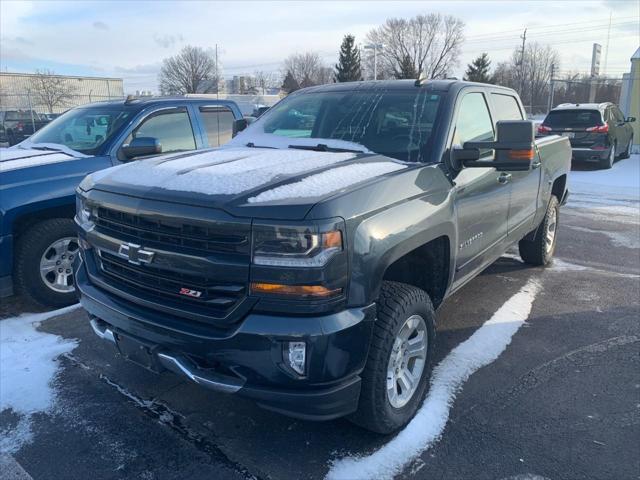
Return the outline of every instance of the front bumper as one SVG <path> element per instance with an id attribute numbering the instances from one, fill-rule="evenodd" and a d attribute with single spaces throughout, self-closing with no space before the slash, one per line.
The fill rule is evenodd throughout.
<path id="1" fill-rule="evenodd" d="M 360 392 L 360 374 L 366 361 L 375 317 L 375 306 L 344 310 L 334 314 L 316 317 L 290 317 L 250 313 L 230 330 L 222 332 L 204 326 L 198 329 L 182 328 L 176 318 L 164 318 L 164 314 L 140 306 L 111 294 L 91 284 L 83 263 L 79 262 L 76 268 L 76 285 L 82 306 L 87 310 L 94 332 L 117 347 L 120 340 L 131 342 L 146 350 L 153 363 L 153 370 L 159 371 L 167 369 L 211 390 L 239 395 L 255 400 L 260 406 L 286 415 L 309 420 L 330 420 L 356 411 Z M 300 378 L 286 366 L 283 355 L 283 341 L 304 341 L 307 346 L 306 375 Z"/>
<path id="2" fill-rule="evenodd" d="M 603 161 L 608 159 L 610 152 L 611 147 L 604 150 L 598 150 L 587 148 L 572 148 L 572 160 L 578 161 L 593 162 L 598 162 Z"/>

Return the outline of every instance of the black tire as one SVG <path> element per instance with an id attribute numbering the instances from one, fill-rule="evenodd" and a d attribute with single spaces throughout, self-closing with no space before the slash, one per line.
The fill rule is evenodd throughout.
<path id="1" fill-rule="evenodd" d="M 403 283 L 384 281 L 377 303 L 377 316 L 367 362 L 362 374 L 362 384 L 358 410 L 350 417 L 351 421 L 364 428 L 382 434 L 389 434 L 403 427 L 411 420 L 422 403 L 426 392 L 431 370 L 435 336 L 435 317 L 431 300 L 426 292 L 418 288 Z M 413 315 L 419 315 L 425 320 L 427 336 L 427 349 L 424 367 L 419 383 L 408 403 L 401 408 L 394 408 L 388 398 L 386 385 L 387 381 L 387 368 L 396 336 L 408 318 Z"/>
<path id="2" fill-rule="evenodd" d="M 40 261 L 48 247 L 58 240 L 67 237 L 77 237 L 76 229 L 72 219 L 62 218 L 53 218 L 36 223 L 20 234 L 17 240 L 14 268 L 14 279 L 17 293 L 24 295 L 40 305 L 58 308 L 77 302 L 75 290 L 63 293 L 55 291 L 47 285 L 40 275 Z"/>
<path id="3" fill-rule="evenodd" d="M 627 159 L 630 157 L 631 153 L 631 147 L 633 143 L 633 136 L 631 136 L 631 137 L 624 152 L 621 154 L 620 159 Z"/>
<path id="4" fill-rule="evenodd" d="M 617 144 L 614 143 L 611 148 L 608 157 L 604 160 L 600 160 L 600 165 L 601 169 L 611 169 L 615 163 L 616 157 L 615 153 L 617 148 Z"/>
<path id="5" fill-rule="evenodd" d="M 552 194 L 544 218 L 537 228 L 533 240 L 526 240 L 524 239 L 519 242 L 519 252 L 523 261 L 528 264 L 538 266 L 545 266 L 551 263 L 555 250 L 557 242 L 557 230 L 559 223 L 559 202 L 556 196 Z M 550 248 L 547 248 L 547 236 L 546 234 L 549 229 L 550 224 L 555 217 L 555 222 L 553 240 Z"/>

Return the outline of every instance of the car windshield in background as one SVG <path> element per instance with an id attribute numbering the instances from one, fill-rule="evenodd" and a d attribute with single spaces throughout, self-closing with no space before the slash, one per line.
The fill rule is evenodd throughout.
<path id="1" fill-rule="evenodd" d="M 133 115 L 132 111 L 114 107 L 92 107 L 88 108 L 79 108 L 71 110 L 54 120 L 30 137 L 30 143 L 35 144 L 41 143 L 60 144 L 79 152 L 90 155 L 97 154 L 100 146 L 119 130 L 122 125 Z"/>
<path id="2" fill-rule="evenodd" d="M 550 127 L 573 128 L 585 128 L 602 125 L 602 117 L 599 111 L 595 110 L 577 110 L 559 110 L 551 111 L 543 122 L 543 124 Z"/>
<path id="3" fill-rule="evenodd" d="M 274 107 L 264 114 L 264 120 L 255 126 L 262 127 L 264 133 L 291 138 L 291 144 L 295 145 L 295 138 L 329 139 L 353 142 L 363 145 L 371 151 L 404 161 L 421 161 L 430 145 L 432 133 L 435 129 L 440 101 L 440 95 L 428 92 L 424 89 L 416 88 L 413 92 L 363 91 L 341 91 L 310 93 L 303 95 L 294 95 Z"/>

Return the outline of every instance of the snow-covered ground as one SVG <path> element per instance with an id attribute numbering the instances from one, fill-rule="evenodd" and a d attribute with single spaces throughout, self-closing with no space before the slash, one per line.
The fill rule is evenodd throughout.
<path id="1" fill-rule="evenodd" d="M 53 384 L 58 368 L 58 357 L 73 350 L 77 345 L 76 341 L 64 339 L 56 335 L 42 332 L 37 329 L 41 322 L 49 318 L 66 313 L 79 307 L 75 305 L 59 310 L 38 314 L 27 314 L 0 321 L 0 412 L 10 410 L 19 417 L 14 427 L 0 432 L 0 452 L 12 453 L 31 440 L 31 416 L 37 413 L 50 411 L 55 401 L 55 392 Z"/>
<path id="2" fill-rule="evenodd" d="M 571 204 L 589 203 L 594 197 L 600 201 L 627 201 L 636 202 L 640 201 L 640 154 L 634 154 L 630 158 L 616 162 L 610 170 L 593 170 L 571 171 L 570 178 Z"/>

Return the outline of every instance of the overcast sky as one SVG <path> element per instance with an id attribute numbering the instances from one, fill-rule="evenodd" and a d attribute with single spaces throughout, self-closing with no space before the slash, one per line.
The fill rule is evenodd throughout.
<path id="1" fill-rule="evenodd" d="M 51 69 L 60 74 L 101 75 L 124 77 L 126 93 L 141 89 L 157 91 L 156 77 L 162 59 L 176 53 L 186 44 L 212 48 L 218 43 L 221 63 L 225 77 L 257 70 L 279 71 L 283 59 L 291 53 L 312 50 L 320 53 L 327 64 L 334 64 L 343 34 L 352 33 L 358 42 L 363 42 L 368 31 L 391 17 L 409 17 L 422 13 L 439 13 L 455 15 L 465 21 L 465 41 L 460 65 L 455 72 L 460 77 L 467 63 L 483 51 L 487 51 L 494 64 L 509 57 L 514 47 L 520 44 L 519 34 L 528 27 L 527 40 L 553 45 L 561 54 L 561 70 L 587 72 L 590 67 L 592 42 L 602 43 L 605 54 L 610 13 L 612 17 L 607 62 L 607 74 L 618 76 L 629 69 L 629 58 L 640 45 L 640 0 L 492 1 L 401 2 L 395 1 L 281 2 L 264 1 L 204 2 L 142 1 L 60 2 L 50 1 L 30 2 L 2 0 L 0 4 L 0 68 L 4 71 L 32 72 L 36 69 Z"/>

